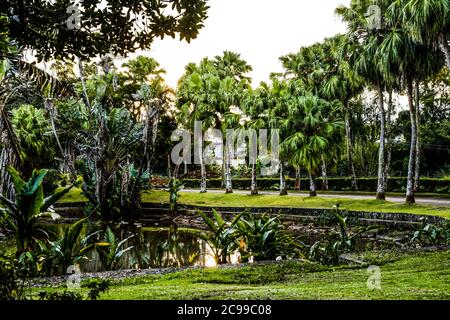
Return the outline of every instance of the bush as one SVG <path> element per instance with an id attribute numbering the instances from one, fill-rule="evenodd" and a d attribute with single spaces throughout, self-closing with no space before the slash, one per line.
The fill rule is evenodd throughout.
<path id="1" fill-rule="evenodd" d="M 12 257 L 4 255 L 2 252 L 0 255 L 0 300 L 20 300 L 29 299 L 28 280 L 30 275 L 28 271 L 20 265 L 18 260 Z"/>
<path id="2" fill-rule="evenodd" d="M 450 193 L 450 179 L 420 178 L 420 192 L 435 193 Z M 351 177 L 341 177 L 339 178 L 328 178 L 329 190 L 334 191 L 351 191 Z M 388 179 L 387 191 L 392 192 L 406 192 L 407 177 L 393 177 Z M 359 191 L 375 192 L 377 188 L 377 178 L 358 178 L 357 181 Z M 259 190 L 274 190 L 279 184 L 279 178 L 259 178 L 257 181 Z M 237 190 L 250 190 L 251 182 L 251 178 L 241 178 L 239 179 L 233 179 L 233 188 Z M 185 188 L 191 189 L 200 187 L 200 179 L 184 179 L 182 182 Z M 218 189 L 222 187 L 222 179 L 216 178 L 207 180 L 207 188 Z M 292 178 L 287 178 L 286 182 L 288 190 L 294 190 L 296 180 Z M 301 185 L 301 190 L 309 190 L 309 179 L 300 179 Z M 316 183 L 319 191 L 322 187 L 322 178 L 317 178 Z"/>

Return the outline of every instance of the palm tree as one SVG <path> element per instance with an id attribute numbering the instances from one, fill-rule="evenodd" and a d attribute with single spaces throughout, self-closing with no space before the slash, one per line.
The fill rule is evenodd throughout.
<path id="1" fill-rule="evenodd" d="M 244 102 L 242 106 L 242 110 L 245 114 L 246 120 L 242 126 L 245 131 L 250 129 L 254 130 L 265 129 L 267 128 L 267 122 L 264 113 L 267 109 L 265 108 L 264 89 L 262 88 L 258 88 L 254 91 L 250 86 L 245 92 L 244 98 Z M 257 165 L 258 157 L 254 158 L 250 158 L 251 172 L 251 195 L 258 195 L 257 178 Z"/>
<path id="2" fill-rule="evenodd" d="M 292 96 L 287 107 L 287 113 L 285 118 L 281 120 L 281 127 L 290 133 L 288 137 L 282 142 L 280 147 L 285 153 L 290 155 L 288 160 L 296 167 L 302 166 L 306 168 L 310 177 L 310 196 L 317 196 L 316 189 L 315 176 L 323 161 L 333 155 L 333 150 L 340 145 L 338 142 L 341 137 L 341 129 L 345 126 L 340 117 L 340 104 L 335 102 L 328 102 L 317 97 L 309 93 L 306 93 L 302 96 Z"/>
<path id="3" fill-rule="evenodd" d="M 365 15 L 371 3 L 358 1 L 351 1 L 350 7 L 340 6 L 335 10 L 348 24 L 349 36 L 352 41 L 360 44 L 352 58 L 351 62 L 357 71 L 376 91 L 378 98 L 378 107 L 380 123 L 380 143 L 378 157 L 378 171 L 377 200 L 385 200 L 386 184 L 387 180 L 385 176 L 386 170 L 385 144 L 386 140 L 385 134 L 386 126 L 385 122 L 386 116 L 384 101 L 384 94 L 385 90 L 392 88 L 396 82 L 394 71 L 389 68 L 394 66 L 390 63 L 387 65 L 382 65 L 386 62 L 385 56 L 380 49 L 388 30 L 386 26 L 380 29 L 371 29 Z M 383 12 L 385 12 L 388 4 L 384 1 L 377 2 Z"/>
<path id="4" fill-rule="evenodd" d="M 357 46 L 356 42 L 350 40 L 347 35 L 338 35 L 334 37 L 326 39 L 323 43 L 317 43 L 312 46 L 302 48 L 298 53 L 285 56 L 280 58 L 286 70 L 286 76 L 293 76 L 305 88 L 317 96 L 329 100 L 337 100 L 341 102 L 344 109 L 346 134 L 347 156 L 353 191 L 357 189 L 356 174 L 353 161 L 353 151 L 351 130 L 350 123 L 350 116 L 349 103 L 352 98 L 360 93 L 363 89 L 363 79 L 351 66 L 350 61 L 351 57 Z"/>
<path id="5" fill-rule="evenodd" d="M 450 47 L 449 43 L 450 21 L 450 0 L 436 0 L 432 1 L 426 0 L 405 0 L 400 2 L 402 3 L 401 10 L 403 25 L 407 31 L 417 43 L 428 46 L 430 46 L 434 49 L 438 49 L 443 53 L 448 68 L 450 69 Z"/>
<path id="6" fill-rule="evenodd" d="M 346 149 L 348 162 L 352 183 L 352 190 L 357 190 L 356 174 L 353 159 L 353 150 L 352 137 L 350 123 L 350 114 L 349 101 L 363 90 L 363 80 L 360 76 L 350 64 L 351 55 L 355 51 L 357 44 L 353 42 L 345 35 L 339 35 L 333 38 L 326 39 L 324 45 L 329 53 L 328 57 L 330 58 L 329 67 L 329 77 L 322 89 L 323 96 L 332 100 L 336 99 L 342 103 L 345 117 Z"/>
<path id="7" fill-rule="evenodd" d="M 217 77 L 212 74 L 213 68 L 209 60 L 205 59 L 198 66 L 192 65 L 187 65 L 185 75 L 180 79 L 177 92 L 177 103 L 179 111 L 178 118 L 183 125 L 189 128 L 194 128 L 197 121 L 201 122 L 203 127 L 200 130 L 206 130 L 210 128 L 220 128 L 220 120 L 219 116 L 212 107 L 215 102 L 215 96 L 208 93 L 210 88 L 217 85 L 220 81 Z M 206 181 L 206 168 L 202 145 L 204 143 L 199 143 L 197 152 L 199 156 L 201 175 L 200 192 L 203 193 L 207 192 Z"/>
<path id="8" fill-rule="evenodd" d="M 411 8 L 412 2 L 399 0 L 400 1 L 378 1 L 377 4 L 384 13 L 384 24 L 380 30 L 371 30 L 368 26 L 368 21 L 363 17 L 370 4 L 359 1 L 352 1 L 350 7 L 339 7 L 337 11 L 349 25 L 349 35 L 362 44 L 362 51 L 355 63 L 355 65 L 366 80 L 377 88 L 378 94 L 381 125 L 378 178 L 377 199 L 385 199 L 386 182 L 385 173 L 386 175 L 384 150 L 385 142 L 385 115 L 383 94 L 385 89 L 389 91 L 400 84 L 406 89 L 411 119 L 411 143 L 408 172 L 406 203 L 414 203 L 414 179 L 417 151 L 417 121 L 416 108 L 413 97 L 414 89 L 414 81 L 439 70 L 439 55 L 430 47 L 426 46 L 426 42 L 420 43 L 420 36 L 411 34 L 412 27 L 406 13 L 412 13 Z M 430 13 L 427 8 L 421 12 L 417 11 L 413 14 L 426 16 Z M 402 79 L 401 83 L 396 79 Z"/>
<path id="9" fill-rule="evenodd" d="M 289 90 L 291 89 L 288 82 L 284 80 L 280 80 L 276 78 L 272 78 L 272 86 L 266 97 L 269 109 L 268 118 L 268 124 L 270 129 L 279 129 L 281 134 L 280 141 L 284 141 L 289 135 L 289 128 L 281 126 L 280 119 L 284 119 L 289 116 L 287 107 L 291 96 Z M 285 174 L 286 165 L 290 159 L 289 153 L 286 149 L 280 148 L 280 162 L 279 166 L 280 186 L 280 195 L 283 196 L 288 194 L 286 180 L 286 172 Z"/>
<path id="10" fill-rule="evenodd" d="M 238 109 L 242 102 L 244 89 L 248 87 L 250 79 L 244 75 L 252 70 L 246 61 L 242 60 L 239 54 L 225 51 L 223 56 L 217 56 L 215 60 L 203 59 L 198 65 L 190 64 L 186 67 L 186 74 L 180 79 L 177 94 L 177 103 L 180 111 L 179 116 L 182 123 L 192 128 L 196 121 L 202 121 L 204 131 L 211 128 L 222 130 L 223 133 L 234 126 L 235 121 L 229 122 L 228 120 L 236 117 L 232 115 L 240 114 L 233 109 Z M 226 147 L 223 158 L 226 193 L 232 193 L 231 164 L 231 148 Z M 201 168 L 202 176 L 201 183 L 201 192 L 206 192 L 206 167 L 201 159 Z"/>
<path id="11" fill-rule="evenodd" d="M 416 166 L 418 153 L 418 122 L 417 108 L 421 107 L 414 100 L 414 83 L 427 76 L 438 72 L 442 66 L 442 60 L 441 55 L 431 48 L 417 42 L 404 27 L 404 2 L 398 1 L 389 5 L 386 11 L 386 16 L 387 32 L 377 52 L 381 58 L 380 60 L 382 68 L 388 68 L 405 79 L 411 122 L 411 144 L 408 171 L 406 203 L 415 203 L 414 191 L 415 181 Z M 416 100 L 418 100 L 418 90 L 416 90 Z"/>
<path id="12" fill-rule="evenodd" d="M 216 56 L 212 63 L 215 68 L 216 74 L 221 81 L 218 102 L 219 106 L 218 111 L 224 114 L 229 114 L 232 112 L 231 107 L 239 109 L 243 101 L 244 90 L 250 86 L 251 80 L 247 75 L 248 73 L 252 71 L 252 68 L 247 62 L 241 58 L 240 54 L 228 51 L 224 51 L 222 56 Z M 230 146 L 229 144 L 225 147 L 224 158 L 225 192 L 228 193 L 233 193 L 231 171 L 231 150 L 228 150 Z M 225 133 L 228 128 L 227 124 L 229 124 L 225 119 L 222 124 L 222 131 Z"/>

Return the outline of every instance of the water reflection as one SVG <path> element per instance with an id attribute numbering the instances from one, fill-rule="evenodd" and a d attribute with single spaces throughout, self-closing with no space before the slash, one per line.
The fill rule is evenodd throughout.
<path id="1" fill-rule="evenodd" d="M 197 266 L 201 266 L 212 267 L 216 266 L 216 262 L 212 254 L 212 250 L 206 242 L 195 235 L 199 230 L 183 228 L 178 228 L 175 224 L 168 227 L 152 227 L 144 226 L 139 225 L 122 225 L 111 227 L 116 235 L 117 239 L 124 239 L 133 234 L 135 235 L 124 244 L 124 249 L 133 245 L 133 249 L 124 253 L 115 269 L 140 269 L 157 268 Z M 80 262 L 80 266 L 81 272 L 98 272 L 105 271 L 98 254 L 96 250 L 92 250 L 86 254 L 87 259 Z M 240 257 L 239 252 L 228 256 L 228 261 L 235 264 L 240 262 Z M 86 233 L 91 233 L 101 228 L 107 228 L 103 225 L 102 227 L 86 227 Z M 67 225 L 56 225 L 55 227 L 61 232 Z"/>

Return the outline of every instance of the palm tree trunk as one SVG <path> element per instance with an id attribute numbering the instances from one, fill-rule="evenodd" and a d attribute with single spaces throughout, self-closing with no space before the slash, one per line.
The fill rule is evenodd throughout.
<path id="1" fill-rule="evenodd" d="M 300 191 L 301 189 L 301 175 L 300 168 L 296 168 L 296 175 L 295 190 Z"/>
<path id="2" fill-rule="evenodd" d="M 57 133 L 55 121 L 56 114 L 54 106 L 51 100 L 49 99 L 45 99 L 44 101 L 44 105 L 48 112 L 51 126 L 53 135 L 54 135 L 55 140 L 60 152 L 64 163 L 65 168 L 67 168 L 70 172 L 71 176 L 74 182 L 77 178 L 77 175 L 76 170 L 73 163 L 70 160 L 67 153 L 64 150 L 60 142 L 59 137 Z"/>
<path id="3" fill-rule="evenodd" d="M 257 163 L 252 163 L 252 168 L 251 175 L 252 173 L 251 184 L 251 193 L 252 195 L 256 195 L 258 194 L 257 185 L 256 164 Z"/>
<path id="4" fill-rule="evenodd" d="M 380 145 L 379 149 L 378 170 L 378 178 L 377 191 L 376 200 L 385 200 L 386 185 L 385 172 L 385 127 L 386 129 L 385 120 L 385 116 L 384 101 L 383 90 L 381 86 L 379 86 L 378 94 L 379 104 L 380 128 Z"/>
<path id="5" fill-rule="evenodd" d="M 230 155 L 229 148 L 226 148 L 225 165 L 225 187 L 226 191 L 224 192 L 228 193 L 226 194 L 233 193 L 232 185 L 231 168 L 231 164 L 230 166 L 231 159 Z"/>
<path id="6" fill-rule="evenodd" d="M 89 110 L 91 110 L 91 107 L 88 95 L 87 96 L 87 91 L 85 82 L 84 77 L 84 71 L 81 59 L 78 59 L 79 78 L 82 86 L 83 94 L 83 99 L 85 103 Z"/>
<path id="7" fill-rule="evenodd" d="M 346 103 L 345 108 L 345 122 L 346 140 L 347 156 L 350 174 L 351 176 L 351 187 L 353 191 L 358 191 L 356 176 L 353 160 L 353 149 L 351 135 L 350 119 L 349 118 L 348 103 Z"/>
<path id="8" fill-rule="evenodd" d="M 392 159 L 392 121 L 393 103 L 392 90 L 390 90 L 389 93 L 388 109 L 387 113 L 386 126 L 386 158 L 385 173 L 385 177 L 384 175 L 385 180 L 386 190 L 388 186 L 388 180 L 390 167 Z"/>
<path id="9" fill-rule="evenodd" d="M 316 185 L 315 178 L 314 174 L 310 174 L 309 176 L 310 180 L 310 196 L 313 197 L 317 196 Z"/>
<path id="10" fill-rule="evenodd" d="M 416 115 L 414 103 L 413 98 L 413 83 L 412 79 L 408 78 L 407 81 L 407 88 L 408 102 L 410 111 L 411 125 L 411 142 L 409 162 L 408 169 L 407 188 L 406 195 L 406 203 L 415 203 L 414 188 L 415 161 L 417 141 L 417 130 Z"/>
<path id="11" fill-rule="evenodd" d="M 170 155 L 168 155 L 167 158 L 167 170 L 169 181 L 172 177 L 171 161 Z"/>
<path id="12" fill-rule="evenodd" d="M 415 105 L 416 107 L 415 114 L 417 130 L 416 153 L 415 164 L 414 191 L 415 193 L 419 191 L 419 187 L 420 167 L 421 143 L 420 117 L 420 92 L 419 81 L 415 81 Z"/>
<path id="13" fill-rule="evenodd" d="M 206 165 L 204 164 L 203 157 L 201 160 L 201 180 L 200 189 L 200 193 L 206 193 L 207 191 L 207 186 L 206 169 Z"/>
<path id="14" fill-rule="evenodd" d="M 280 164 L 280 195 L 287 195 L 287 189 L 285 177 L 284 170 L 284 164 L 282 161 Z"/>
<path id="15" fill-rule="evenodd" d="M 329 189 L 328 182 L 327 170 L 326 163 L 323 156 L 322 157 L 322 162 L 321 166 L 322 174 L 322 191 L 327 190 Z"/>

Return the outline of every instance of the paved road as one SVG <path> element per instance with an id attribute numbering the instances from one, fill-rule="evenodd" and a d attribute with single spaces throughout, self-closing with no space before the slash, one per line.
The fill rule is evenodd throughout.
<path id="1" fill-rule="evenodd" d="M 431 205 L 440 206 L 450 207 L 450 199 L 440 198 L 416 197 L 416 203 L 419 204 Z M 362 200 L 371 200 L 375 198 L 375 195 L 372 196 L 368 195 L 339 194 L 322 194 L 321 195 L 319 191 L 319 197 L 324 198 L 340 198 Z M 405 197 L 395 196 L 387 196 L 385 200 L 396 203 L 405 203 Z M 287 195 L 292 196 L 308 197 L 310 195 L 307 193 L 291 192 Z M 278 195 L 278 192 L 272 191 L 259 191 L 259 194 L 264 195 Z M 224 193 L 224 190 L 210 189 L 209 188 L 208 193 Z M 238 190 L 234 190 L 234 194 L 249 194 L 249 191 Z M 183 192 L 199 192 L 199 190 L 185 189 L 184 188 Z"/>

